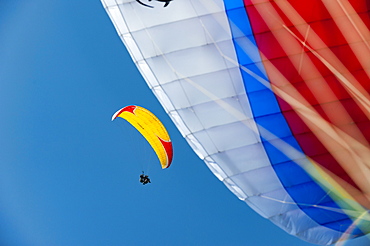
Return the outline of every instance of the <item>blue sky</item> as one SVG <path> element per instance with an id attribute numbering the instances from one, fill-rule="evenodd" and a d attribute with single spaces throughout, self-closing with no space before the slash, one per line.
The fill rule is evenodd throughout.
<path id="1" fill-rule="evenodd" d="M 212 174 L 201 160 L 194 154 L 157 101 L 138 72 L 99 1 L 12 0 L 0 2 L 0 217 L 0 245 L 69 245 L 176 245 L 219 245 L 306 246 L 310 245 L 286 233 L 253 211 L 236 197 Z M 161 170 L 156 158 L 149 146 L 138 133 L 122 120 L 110 121 L 115 111 L 129 104 L 141 105 L 153 111 L 166 126 L 172 138 L 175 153 L 173 165 L 168 170 Z M 137 180 L 143 168 L 149 172 L 153 184 L 142 186 Z M 365 238 L 345 244 L 359 246 L 369 245 L 369 240 Z"/>

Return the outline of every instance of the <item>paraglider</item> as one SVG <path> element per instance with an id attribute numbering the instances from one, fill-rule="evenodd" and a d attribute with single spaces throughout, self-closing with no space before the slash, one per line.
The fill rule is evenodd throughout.
<path id="1" fill-rule="evenodd" d="M 148 175 L 144 175 L 144 174 L 143 172 L 140 176 L 140 181 L 139 179 L 140 183 L 143 183 L 141 184 L 145 185 L 149 183 L 151 183 L 150 178 L 149 179 Z"/>
<path id="2" fill-rule="evenodd" d="M 163 169 L 168 168 L 171 164 L 173 156 L 173 150 L 171 140 L 165 128 L 158 118 L 152 113 L 148 110 L 142 107 L 134 105 L 130 105 L 123 108 L 117 111 L 112 117 L 112 121 L 118 117 L 126 120 L 139 131 L 148 142 L 151 146 L 155 152 L 158 158 Z"/>
<path id="3" fill-rule="evenodd" d="M 171 5 L 171 10 L 160 8 L 149 9 L 128 4 L 129 0 L 119 4 L 102 0 L 104 6 L 135 63 L 151 89 L 188 143 L 214 174 L 241 200 L 245 202 L 257 212 L 291 234 L 312 243 L 326 245 L 347 239 L 368 235 L 370 231 L 370 120 L 370 29 L 369 5 L 367 0 L 330 1 L 216 0 L 200 0 L 174 1 Z"/>

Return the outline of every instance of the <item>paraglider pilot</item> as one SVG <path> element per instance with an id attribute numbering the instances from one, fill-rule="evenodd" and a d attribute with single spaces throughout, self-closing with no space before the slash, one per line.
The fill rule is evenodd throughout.
<path id="1" fill-rule="evenodd" d="M 144 185 L 152 182 L 150 180 L 148 176 L 149 175 L 144 175 L 144 174 L 143 172 L 140 176 L 140 182 Z"/>

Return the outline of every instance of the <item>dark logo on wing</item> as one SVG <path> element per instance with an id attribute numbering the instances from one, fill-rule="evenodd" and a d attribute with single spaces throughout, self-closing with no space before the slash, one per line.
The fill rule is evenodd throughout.
<path id="1" fill-rule="evenodd" d="M 154 0 L 158 2 L 162 2 L 164 3 L 164 7 L 167 7 L 172 0 Z M 153 6 L 146 4 L 139 0 L 136 0 L 137 2 L 144 6 L 151 8 L 153 8 Z M 150 2 L 153 0 L 147 0 Z"/>

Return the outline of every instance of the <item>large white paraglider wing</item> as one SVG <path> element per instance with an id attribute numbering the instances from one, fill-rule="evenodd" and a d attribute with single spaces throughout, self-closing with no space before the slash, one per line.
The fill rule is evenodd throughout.
<path id="1" fill-rule="evenodd" d="M 264 142 L 274 147 L 279 146 L 279 150 L 289 159 L 303 167 L 312 165 L 304 153 L 284 139 L 290 139 L 291 133 L 288 127 L 281 125 L 282 136 L 277 136 L 256 122 L 256 118 L 271 117 L 281 111 L 276 101 L 269 107 L 263 108 L 257 112 L 252 107 L 245 88 L 245 77 L 249 76 L 256 94 L 265 94 L 269 97 L 273 95 L 252 34 L 246 35 L 247 30 L 239 30 L 230 17 L 237 18 L 246 14 L 243 1 L 201 0 L 173 1 L 165 8 L 161 7 L 148 8 L 139 4 L 134 0 L 101 0 L 118 33 L 148 85 L 187 141 L 200 158 L 204 160 L 209 168 L 232 192 L 256 211 L 288 232 L 313 243 L 328 244 L 335 242 L 341 237 L 342 233 L 327 227 L 321 226 L 302 211 L 283 186 L 271 164 L 271 157 L 267 154 Z M 252 70 L 245 66 L 241 67 L 237 50 L 243 53 L 244 64 L 251 63 L 257 70 Z M 260 104 L 263 105 L 263 97 L 259 97 Z M 303 178 L 301 183 L 307 182 Z"/>

